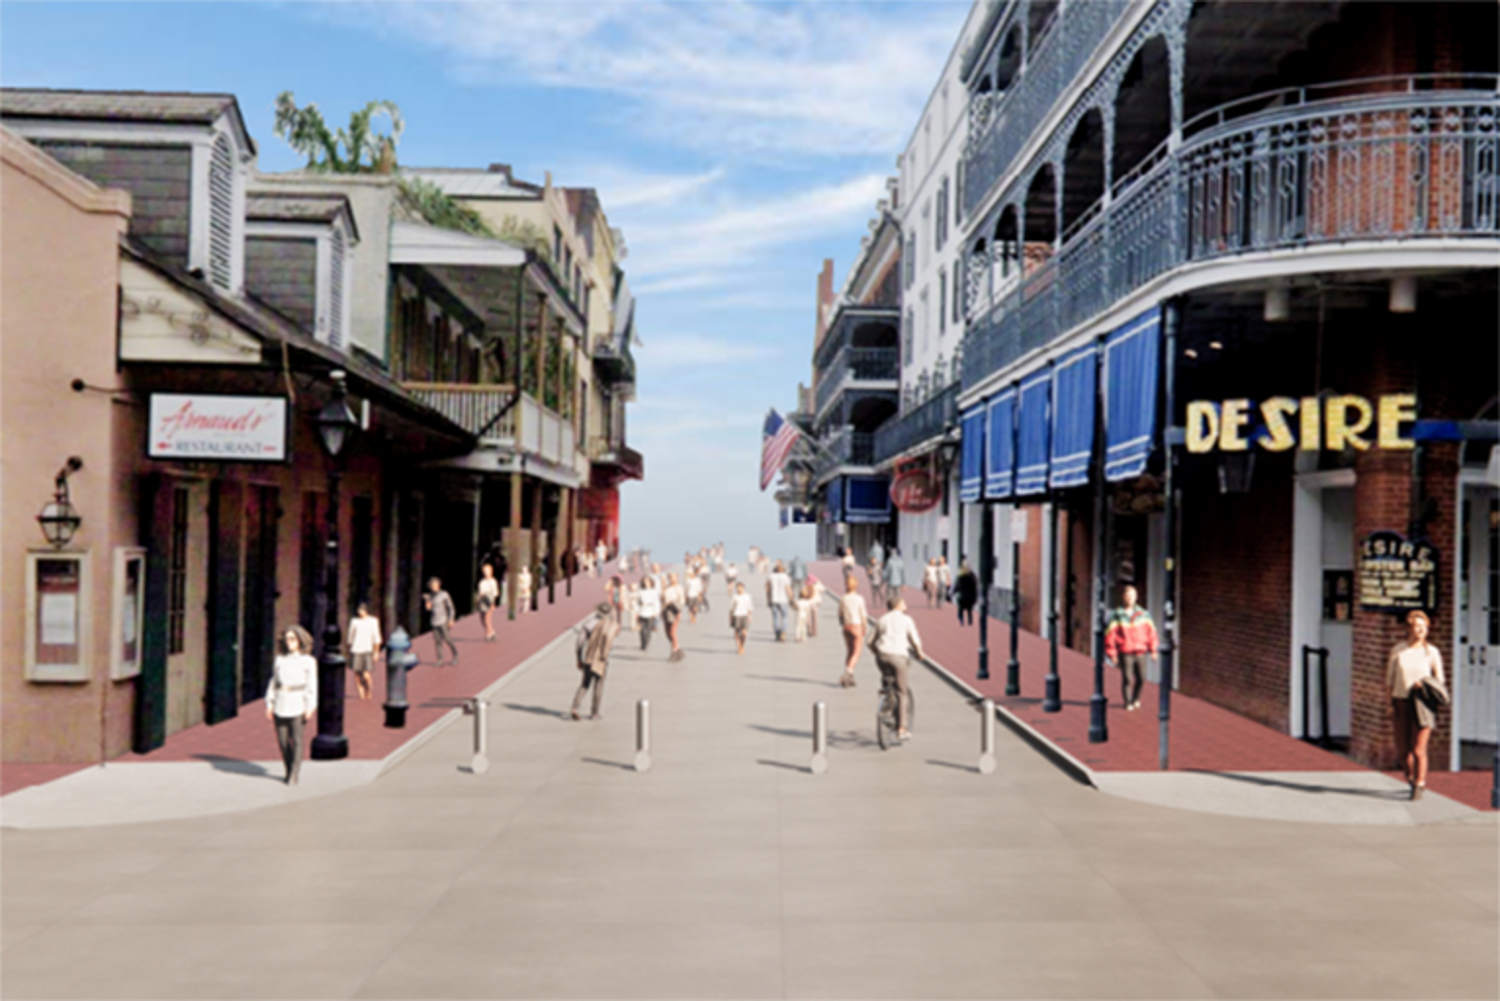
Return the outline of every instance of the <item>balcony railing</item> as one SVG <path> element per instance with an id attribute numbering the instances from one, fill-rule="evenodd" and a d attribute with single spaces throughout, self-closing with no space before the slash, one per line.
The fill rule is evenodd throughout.
<path id="1" fill-rule="evenodd" d="M 412 397 L 440 413 L 472 434 L 482 435 L 481 441 L 490 442 L 513 439 L 516 409 L 512 408 L 496 421 L 496 416 L 513 396 L 513 386 L 493 384 L 485 385 L 449 383 L 407 382 L 402 385 Z"/>
<path id="2" fill-rule="evenodd" d="M 949 425 L 956 422 L 959 384 L 955 382 L 907 413 L 886 421 L 874 433 L 874 461 L 883 463 L 923 443 L 942 435 Z"/>
<path id="3" fill-rule="evenodd" d="M 864 381 L 869 382 L 894 381 L 899 378 L 899 349 L 895 347 L 854 347 L 846 346 L 840 349 L 824 372 L 817 388 L 816 403 L 818 412 L 822 412 L 838 393 L 847 383 Z"/>
<path id="4" fill-rule="evenodd" d="M 970 324 L 963 354 L 962 382 L 965 389 L 1092 317 L 1161 274 L 1182 264 L 1250 253 L 1345 242 L 1500 236 L 1500 77 L 1465 78 L 1466 89 L 1430 89 L 1433 78 L 1381 79 L 1263 96 L 1252 111 L 1236 120 L 1220 109 L 1199 117 L 1184 130 L 1191 135 L 1174 151 L 1164 145 L 1067 233 L 1060 250 L 1002 295 L 979 294 L 982 311 Z M 1321 93 L 1348 92 L 1352 87 L 1383 88 L 1385 92 L 1320 99 Z M 967 272 L 985 282 L 989 269 L 979 267 Z"/>
<path id="5" fill-rule="evenodd" d="M 814 462 L 814 479 L 820 479 L 843 465 L 873 466 L 875 462 L 874 432 L 857 432 L 850 426 L 845 426 L 819 443 L 822 447 Z"/>

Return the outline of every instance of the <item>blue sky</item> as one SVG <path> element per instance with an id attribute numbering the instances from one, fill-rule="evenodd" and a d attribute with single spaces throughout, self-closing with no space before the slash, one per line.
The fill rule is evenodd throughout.
<path id="1" fill-rule="evenodd" d="M 300 161 L 272 132 L 274 97 L 284 89 L 318 105 L 333 123 L 373 98 L 395 100 L 406 121 L 398 158 L 407 165 L 479 166 L 510 162 L 519 178 L 598 188 L 610 222 L 624 231 L 629 254 L 624 264 L 638 301 L 638 388 L 628 419 L 628 440 L 646 455 L 647 480 L 622 487 L 622 539 L 668 555 L 722 538 L 739 555 L 752 542 L 776 553 L 812 555 L 811 528 L 778 529 L 776 504 L 756 491 L 761 421 L 768 406 L 789 410 L 798 380 L 809 382 L 816 274 L 827 256 L 841 284 L 882 188 L 962 25 L 969 3 L 641 3 L 56 4 L 7 2 L 0 6 L 0 81 L 19 86 L 223 91 L 237 95 L 265 170 L 294 169 Z"/>

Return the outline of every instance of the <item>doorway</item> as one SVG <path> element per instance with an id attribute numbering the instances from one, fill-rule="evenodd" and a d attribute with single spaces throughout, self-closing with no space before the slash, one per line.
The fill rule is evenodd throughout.
<path id="1" fill-rule="evenodd" d="M 205 481 L 178 481 L 171 486 L 171 519 L 168 539 L 167 614 L 166 729 L 168 735 L 204 721 L 207 678 L 207 577 L 209 550 L 209 488 Z"/>
<path id="2" fill-rule="evenodd" d="M 277 589 L 277 545 L 280 510 L 279 489 L 274 486 L 258 485 L 249 487 L 244 592 L 244 619 L 241 649 L 240 702 L 244 704 L 262 698 L 268 684 L 274 655 L 275 625 L 275 604 L 279 593 Z"/>
<path id="3" fill-rule="evenodd" d="M 1488 483 L 1461 484 L 1458 572 L 1456 667 L 1451 673 L 1454 695 L 1459 767 L 1467 763 L 1487 764 L 1500 735 L 1500 632 L 1500 491 Z"/>
<path id="4" fill-rule="evenodd" d="M 1294 500 L 1293 552 L 1293 608 L 1288 732 L 1295 736 L 1346 744 L 1351 730 L 1351 667 L 1353 652 L 1355 474 L 1351 469 L 1306 473 L 1297 478 Z"/>

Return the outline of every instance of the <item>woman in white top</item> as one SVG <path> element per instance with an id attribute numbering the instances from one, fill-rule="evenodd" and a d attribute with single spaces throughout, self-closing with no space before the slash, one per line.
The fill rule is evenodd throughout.
<path id="1" fill-rule="evenodd" d="M 795 616 L 793 632 L 794 642 L 802 642 L 808 637 L 809 622 L 812 613 L 814 589 L 810 582 L 804 581 L 802 587 L 797 591 L 794 601 Z"/>
<path id="2" fill-rule="evenodd" d="M 1387 663 L 1387 681 L 1392 700 L 1397 748 L 1403 760 L 1412 799 L 1418 799 L 1424 790 L 1428 767 L 1428 744 L 1436 719 L 1435 713 L 1418 695 L 1418 688 L 1425 683 L 1433 682 L 1445 692 L 1442 657 L 1437 648 L 1426 642 L 1430 624 L 1427 614 L 1418 609 L 1407 614 L 1408 639 L 1391 650 Z"/>
<path id="3" fill-rule="evenodd" d="M 493 609 L 499 604 L 500 593 L 498 580 L 494 576 L 493 565 L 486 563 L 481 566 L 481 575 L 476 588 L 476 607 L 485 631 L 485 641 L 493 641 L 496 637 L 492 624 Z"/>
<path id="4" fill-rule="evenodd" d="M 942 605 L 949 599 L 953 582 L 952 570 L 945 557 L 941 555 L 938 559 L 938 605 Z"/>
<path id="5" fill-rule="evenodd" d="M 839 599 L 839 620 L 843 630 L 846 649 L 845 670 L 839 682 L 842 687 L 855 687 L 854 666 L 862 649 L 868 621 L 867 605 L 859 592 L 857 578 L 851 573 L 845 576 L 845 594 Z"/>
<path id="6" fill-rule="evenodd" d="M 845 546 L 841 560 L 845 570 L 846 574 L 853 571 L 855 567 L 855 559 L 851 549 Z"/>
<path id="7" fill-rule="evenodd" d="M 730 608 L 730 623 L 736 642 L 738 656 L 743 654 L 753 608 L 753 602 L 743 583 L 739 583 L 735 586 Z"/>
<path id="8" fill-rule="evenodd" d="M 736 584 L 739 572 L 735 563 L 731 562 L 725 566 L 724 575 L 726 580 L 727 590 L 731 598 L 736 594 Z"/>
<path id="9" fill-rule="evenodd" d="M 696 616 L 702 599 L 703 585 L 702 578 L 695 569 L 689 572 L 686 582 L 686 591 L 687 607 L 690 617 L 690 623 L 696 623 Z"/>
<path id="10" fill-rule="evenodd" d="M 637 613 L 639 593 L 639 587 L 635 582 L 631 582 L 626 587 L 623 598 L 622 617 L 625 625 L 631 631 L 638 631 Z"/>
<path id="11" fill-rule="evenodd" d="M 930 558 L 924 568 L 923 573 L 923 589 L 928 601 L 928 607 L 933 607 L 937 604 L 938 582 L 939 578 L 936 558 Z"/>
<path id="12" fill-rule="evenodd" d="M 678 580 L 677 573 L 668 573 L 668 585 L 663 589 L 661 597 L 662 605 L 662 619 L 666 634 L 670 641 L 669 660 L 677 661 L 682 659 L 679 637 L 680 631 L 680 617 L 686 604 L 684 591 Z"/>
<path id="13" fill-rule="evenodd" d="M 523 564 L 517 572 L 517 580 L 516 595 L 518 608 L 521 612 L 529 609 L 532 589 L 532 575 L 528 566 Z"/>
<path id="14" fill-rule="evenodd" d="M 379 620 L 370 613 L 366 602 L 359 602 L 356 615 L 350 622 L 347 640 L 350 653 L 350 667 L 354 671 L 360 700 L 368 700 L 372 693 L 371 675 L 375 660 L 380 654 L 382 642 Z"/>
<path id="15" fill-rule="evenodd" d="M 646 652 L 658 618 L 661 613 L 661 595 L 654 578 L 648 576 L 642 580 L 637 599 L 637 615 L 640 627 L 641 639 L 641 650 Z"/>
<path id="16" fill-rule="evenodd" d="M 304 724 L 313 717 L 318 705 L 318 676 L 317 665 L 311 653 L 313 646 L 311 634 L 300 625 L 291 625 L 283 631 L 266 696 L 266 717 L 274 722 L 276 736 L 286 770 L 285 783 L 294 784 L 298 782 L 301 759 Z"/>

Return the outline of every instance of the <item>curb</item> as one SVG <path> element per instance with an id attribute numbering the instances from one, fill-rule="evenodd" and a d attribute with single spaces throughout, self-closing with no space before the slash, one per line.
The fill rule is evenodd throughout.
<path id="1" fill-rule="evenodd" d="M 1062 771 L 1081 784 L 1087 785 L 1097 790 L 1101 789 L 1093 771 L 1066 751 L 1040 733 L 997 701 L 995 705 L 998 717 L 1004 724 Z M 957 691 L 968 696 L 977 703 L 986 697 L 938 662 L 929 658 L 923 658 L 923 663 Z"/>

